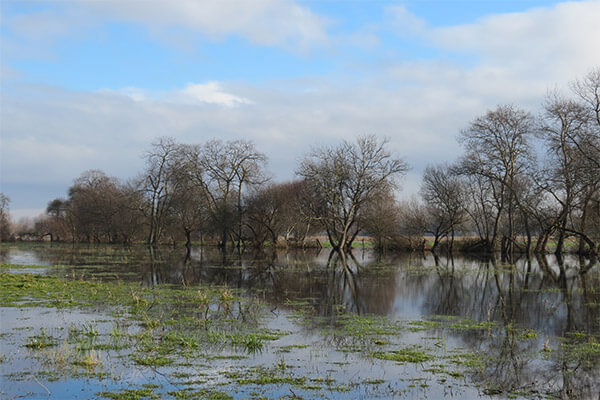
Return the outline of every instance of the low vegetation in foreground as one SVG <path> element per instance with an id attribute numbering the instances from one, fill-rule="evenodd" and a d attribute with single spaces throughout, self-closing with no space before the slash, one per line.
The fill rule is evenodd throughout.
<path id="1" fill-rule="evenodd" d="M 25 315 L 44 315 L 44 310 L 95 316 L 84 321 L 72 321 L 63 327 L 50 323 L 35 329 L 26 322 L 16 330 L 2 332 L 3 352 L 0 357 L 6 379 L 24 383 L 34 377 L 41 390 L 51 391 L 52 383 L 86 378 L 111 389 L 95 391 L 95 396 L 110 399 L 131 399 L 330 398 L 362 396 L 389 398 L 426 393 L 434 388 L 515 397 L 561 396 L 553 385 L 516 380 L 497 372 L 506 363 L 516 362 L 528 364 L 533 371 L 543 371 L 553 365 L 562 365 L 568 370 L 597 371 L 600 363 L 600 341 L 598 335 L 578 334 L 543 342 L 538 332 L 492 321 L 475 321 L 465 317 L 433 316 L 421 320 L 395 321 L 385 317 L 348 313 L 341 307 L 331 316 L 315 315 L 310 301 L 287 301 L 285 317 L 294 329 L 282 330 L 273 327 L 273 312 L 259 294 L 218 285 L 157 285 L 149 287 L 117 279 L 101 280 L 86 272 L 86 280 L 64 267 L 46 267 L 2 265 L 0 269 L 0 307 L 19 310 Z M 353 365 L 376 364 L 382 375 L 365 377 L 355 372 Z M 24 351 L 30 364 L 23 371 L 7 368 Z M 297 342 L 307 328 L 315 329 L 321 339 L 317 342 Z M 456 338 L 480 342 L 479 349 L 468 349 L 457 345 Z M 131 370 L 153 378 L 146 383 L 130 379 Z M 320 359 L 318 369 L 308 367 L 313 359 Z M 318 372 L 322 368 L 329 370 L 325 375 Z M 10 353 L 7 348 L 22 349 Z"/>

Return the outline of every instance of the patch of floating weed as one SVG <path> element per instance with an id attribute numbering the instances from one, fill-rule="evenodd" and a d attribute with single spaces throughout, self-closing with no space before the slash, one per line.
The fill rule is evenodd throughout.
<path id="1" fill-rule="evenodd" d="M 400 363 L 422 363 L 430 361 L 434 358 L 433 355 L 426 353 L 420 349 L 416 347 L 406 348 L 398 350 L 394 350 L 389 352 L 375 352 L 370 355 L 376 359 L 393 361 Z"/>
<path id="2" fill-rule="evenodd" d="M 105 398 L 116 400 L 145 400 L 160 399 L 160 396 L 154 392 L 154 390 L 150 388 L 146 388 L 142 389 L 124 389 L 118 392 L 102 392 L 96 393 L 96 395 Z"/>
<path id="3" fill-rule="evenodd" d="M 438 321 L 420 320 L 416 320 L 418 321 L 411 321 L 408 323 L 409 327 L 408 330 L 412 332 L 424 331 L 426 330 L 440 327 L 441 323 Z"/>
<path id="4" fill-rule="evenodd" d="M 458 354 L 453 354 L 449 356 L 449 360 L 452 364 L 470 369 L 472 370 L 481 368 L 484 364 L 482 356 L 474 353 L 456 353 Z"/>
<path id="5" fill-rule="evenodd" d="M 488 330 L 494 327 L 496 324 L 494 321 L 478 322 L 467 319 L 466 319 L 448 326 L 450 329 L 461 330 Z"/>
<path id="6" fill-rule="evenodd" d="M 290 352 L 294 349 L 303 349 L 308 347 L 308 345 L 304 344 L 296 344 L 292 345 L 288 345 L 280 347 L 277 351 L 281 353 L 288 353 Z"/>
<path id="7" fill-rule="evenodd" d="M 372 385 L 378 385 L 382 384 L 386 382 L 384 379 L 367 379 L 362 381 L 363 384 Z"/>
<path id="8" fill-rule="evenodd" d="M 532 339 L 537 338 L 538 334 L 538 333 L 532 330 L 527 330 L 519 334 L 519 339 L 524 340 L 528 340 Z"/>
<path id="9" fill-rule="evenodd" d="M 176 399 L 185 400 L 192 399 L 215 400 L 229 400 L 234 398 L 226 392 L 218 391 L 208 389 L 198 390 L 184 389 L 179 391 L 173 391 L 166 393 Z"/>
<path id="10" fill-rule="evenodd" d="M 354 339 L 364 339 L 375 336 L 379 336 L 394 335 L 398 334 L 401 329 L 400 325 L 389 320 L 388 318 L 376 316 L 361 316 L 353 314 L 341 316 L 338 320 L 338 326 L 331 332 L 332 334 L 346 337 L 350 337 Z"/>
<path id="11" fill-rule="evenodd" d="M 289 384 L 295 386 L 301 386 L 305 385 L 306 381 L 306 377 L 290 377 L 286 376 L 266 375 L 262 375 L 255 378 L 242 378 L 237 380 L 238 384 L 246 385 L 249 384 L 261 385 L 282 384 Z"/>
<path id="12" fill-rule="evenodd" d="M 101 365 L 100 357 L 100 353 L 99 353 L 94 350 L 92 350 L 83 356 L 77 359 L 73 363 L 73 365 L 79 366 L 83 367 L 87 369 L 93 369 Z"/>
<path id="13" fill-rule="evenodd" d="M 563 358 L 565 362 L 587 368 L 593 368 L 600 365 L 600 343 L 597 337 L 583 333 L 572 333 L 563 338 L 560 347 L 560 354 Z"/>
<path id="14" fill-rule="evenodd" d="M 40 334 L 28 338 L 26 343 L 24 346 L 28 348 L 38 350 L 43 349 L 48 347 L 52 347 L 57 345 L 57 339 L 51 336 L 47 335 L 45 330 L 46 329 L 42 328 Z"/>
<path id="15" fill-rule="evenodd" d="M 257 369 L 250 370 L 243 374 L 237 373 L 230 376 L 229 377 L 236 380 L 237 384 L 247 385 L 251 384 L 258 385 L 276 385 L 287 384 L 300 387 L 305 386 L 307 381 L 306 377 L 283 376 L 278 374 L 279 369 L 273 369 L 255 368 Z M 250 375 L 255 374 L 255 377 Z"/>
<path id="16" fill-rule="evenodd" d="M 205 357 L 208 360 L 243 360 L 248 358 L 247 356 L 241 355 L 209 355 Z"/>
<path id="17" fill-rule="evenodd" d="M 326 388 L 330 391 L 341 392 L 348 392 L 352 390 L 352 387 L 347 385 L 338 385 L 336 386 L 329 386 Z"/>

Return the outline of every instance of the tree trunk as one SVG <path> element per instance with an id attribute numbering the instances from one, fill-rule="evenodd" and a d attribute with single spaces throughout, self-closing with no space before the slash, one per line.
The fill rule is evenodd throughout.
<path id="1" fill-rule="evenodd" d="M 185 246 L 189 249 L 191 245 L 191 230 L 189 229 L 185 229 L 185 233 L 186 241 Z"/>

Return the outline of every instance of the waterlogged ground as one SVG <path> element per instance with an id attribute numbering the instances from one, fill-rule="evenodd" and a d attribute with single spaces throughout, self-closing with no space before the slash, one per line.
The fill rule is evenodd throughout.
<path id="1" fill-rule="evenodd" d="M 490 260 L 437 258 L 415 254 L 383 256 L 359 249 L 345 259 L 329 252 L 253 253 L 226 256 L 207 249 L 167 249 L 21 244 L 0 247 L 0 399 L 236 399 L 557 398 L 598 399 L 600 392 L 600 268 L 594 260 L 550 257 L 517 260 L 514 264 Z"/>

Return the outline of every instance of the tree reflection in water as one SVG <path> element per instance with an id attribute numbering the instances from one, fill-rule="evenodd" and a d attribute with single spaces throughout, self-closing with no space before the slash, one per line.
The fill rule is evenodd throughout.
<path id="1" fill-rule="evenodd" d="M 458 341 L 468 351 L 482 355 L 482 365 L 473 371 L 470 377 L 482 387 L 516 391 L 538 392 L 564 398 L 597 398 L 600 391 L 600 268 L 596 259 L 548 256 L 524 257 L 509 265 L 492 257 L 446 257 L 428 254 L 377 254 L 364 250 L 357 258 L 351 253 L 312 251 L 222 253 L 216 250 L 193 248 L 188 252 L 183 249 L 158 249 L 85 246 L 65 247 L 32 246 L 26 250 L 33 263 L 70 265 L 74 274 L 86 274 L 78 265 L 99 265 L 105 276 L 123 279 L 141 279 L 144 287 L 165 283 L 185 285 L 208 283 L 255 291 L 268 303 L 273 311 L 293 311 L 300 302 L 305 311 L 301 328 L 317 333 L 325 326 L 335 325 L 338 319 L 348 314 L 385 316 L 394 321 L 406 322 L 415 320 L 454 321 L 465 320 L 491 324 L 485 329 L 457 329 L 446 323 L 441 334 Z M 7 262 L 16 255 L 5 249 L 0 254 L 0 260 Z"/>

